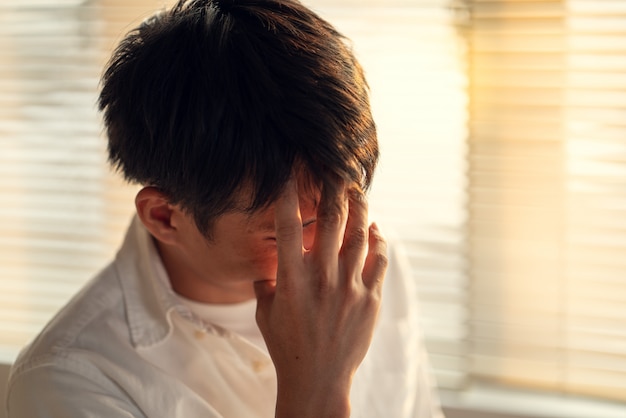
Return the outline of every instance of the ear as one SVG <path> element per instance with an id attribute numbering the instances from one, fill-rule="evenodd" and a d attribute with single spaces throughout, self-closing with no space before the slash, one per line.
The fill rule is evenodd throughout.
<path id="1" fill-rule="evenodd" d="M 141 189 L 136 196 L 135 201 L 136 210 L 141 221 L 146 228 L 157 240 L 166 244 L 176 244 L 178 230 L 176 227 L 176 220 L 181 211 L 177 206 L 170 204 L 166 196 L 156 188 L 148 186 Z"/>

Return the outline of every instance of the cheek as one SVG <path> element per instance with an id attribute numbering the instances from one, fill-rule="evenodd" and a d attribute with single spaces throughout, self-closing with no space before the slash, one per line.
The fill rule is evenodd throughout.
<path id="1" fill-rule="evenodd" d="M 262 278 L 268 280 L 273 280 L 276 278 L 278 262 L 277 252 L 275 244 L 267 246 L 267 245 L 257 249 L 252 257 L 251 262 L 249 265 L 250 270 L 247 275 L 252 275 L 256 279 Z"/>
<path id="2" fill-rule="evenodd" d="M 315 236 L 315 230 L 314 226 L 309 228 L 305 228 L 303 231 L 303 245 L 306 250 L 310 250 L 312 247 L 314 242 Z"/>
<path id="3" fill-rule="evenodd" d="M 271 266 L 276 264 L 277 260 L 277 251 L 276 247 L 275 242 L 262 241 L 255 246 L 250 246 L 247 252 L 248 256 L 247 258 L 255 264 L 259 266 Z"/>

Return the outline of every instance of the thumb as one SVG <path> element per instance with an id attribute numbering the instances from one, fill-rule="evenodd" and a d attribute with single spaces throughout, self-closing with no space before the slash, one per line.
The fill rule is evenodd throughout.
<path id="1" fill-rule="evenodd" d="M 275 281 L 271 280 L 260 280 L 254 282 L 254 289 L 256 297 L 259 302 L 273 296 L 276 286 Z"/>
<path id="2" fill-rule="evenodd" d="M 257 324 L 261 325 L 259 321 L 263 319 L 267 316 L 275 292 L 276 282 L 269 280 L 260 280 L 254 282 L 254 287 L 255 295 L 257 299 L 256 318 Z"/>

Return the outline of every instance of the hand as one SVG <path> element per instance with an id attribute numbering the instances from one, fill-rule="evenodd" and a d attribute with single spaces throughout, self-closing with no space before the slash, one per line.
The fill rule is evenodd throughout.
<path id="1" fill-rule="evenodd" d="M 278 383 L 276 417 L 348 417 L 350 413 L 349 394 L 353 375 L 368 350 L 380 305 L 382 284 L 387 265 L 386 244 L 375 225 L 367 226 L 367 203 L 363 194 L 355 190 L 348 190 L 342 183 L 334 190 L 323 190 L 317 215 L 316 235 L 312 249 L 304 250 L 296 181 L 291 180 L 275 206 L 275 222 L 278 257 L 277 281 L 261 281 L 254 283 L 258 301 L 256 318 L 276 368 Z"/>

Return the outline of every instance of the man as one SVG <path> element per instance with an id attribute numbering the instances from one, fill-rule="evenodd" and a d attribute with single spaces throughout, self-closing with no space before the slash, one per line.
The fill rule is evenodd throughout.
<path id="1" fill-rule="evenodd" d="M 103 76 L 100 102 L 108 135 L 110 160 L 130 180 L 143 185 L 136 198 L 137 215 L 115 260 L 82 290 L 21 354 L 11 372 L 7 404 L 10 417 L 436 417 L 441 413 L 428 385 L 426 363 L 415 328 L 416 317 L 406 298 L 411 293 L 395 252 L 387 253 L 386 243 L 375 224 L 368 225 L 366 192 L 379 156 L 364 74 L 339 32 L 294 0 L 182 0 L 172 9 L 153 16 L 125 38 L 115 52 Z"/>

